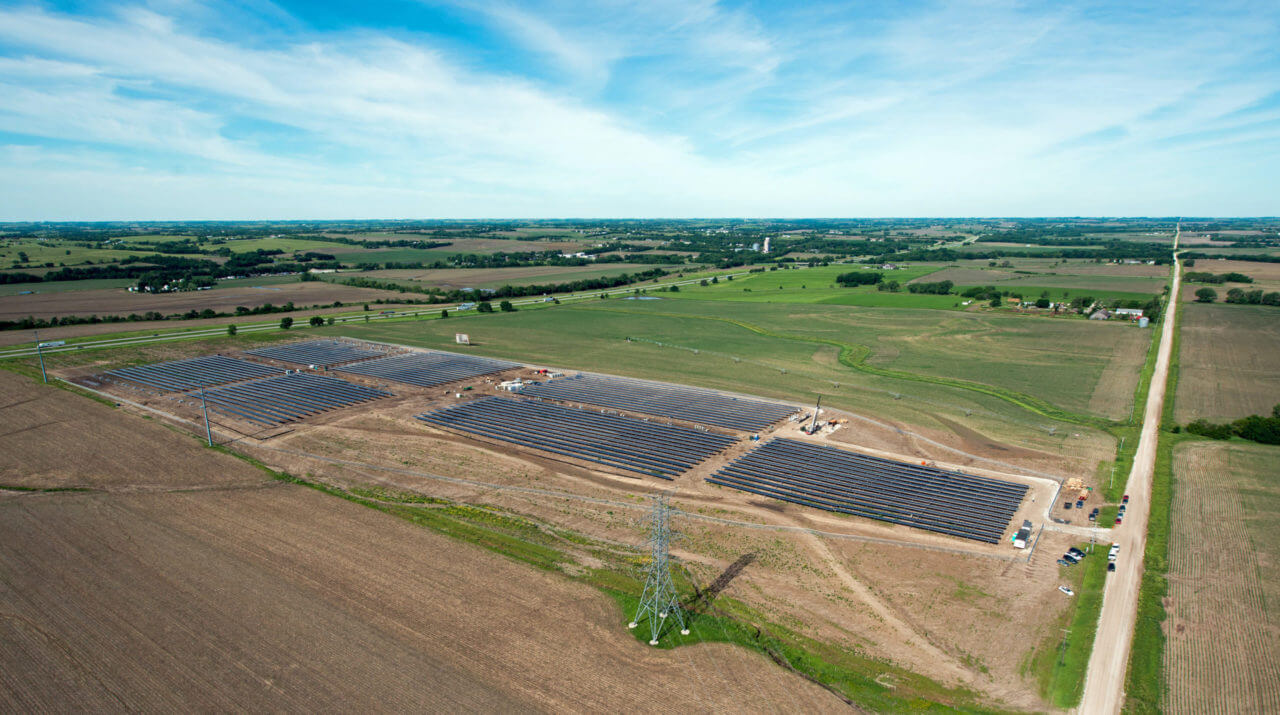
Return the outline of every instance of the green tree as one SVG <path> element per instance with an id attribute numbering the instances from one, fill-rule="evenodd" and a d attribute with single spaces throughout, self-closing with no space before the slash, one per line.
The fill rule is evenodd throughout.
<path id="1" fill-rule="evenodd" d="M 499 305 L 499 309 L 503 312 L 514 312 L 516 309 L 509 300 L 502 300 Z"/>
<path id="2" fill-rule="evenodd" d="M 227 332 L 228 336 L 235 336 L 237 333 L 237 326 L 234 324 L 229 324 L 227 327 Z"/>
<path id="3" fill-rule="evenodd" d="M 440 318 L 444 319 L 449 317 L 449 314 L 447 309 L 442 309 L 440 313 Z"/>
<path id="4" fill-rule="evenodd" d="M 1001 295 L 997 294 L 992 297 L 990 304 L 991 307 L 1001 307 L 1002 303 Z"/>
<path id="5" fill-rule="evenodd" d="M 309 320 L 309 324 L 313 327 L 319 327 L 324 325 L 324 318 L 321 316 L 315 315 L 317 316 L 312 316 Z"/>
<path id="6" fill-rule="evenodd" d="M 290 329 L 294 321 L 291 317 L 283 317 L 280 322 L 280 328 L 286 330 Z"/>
<path id="7" fill-rule="evenodd" d="M 1207 287 L 1196 290 L 1195 294 L 1197 302 L 1206 303 L 1212 303 L 1217 299 L 1218 295 L 1214 289 Z"/>
<path id="8" fill-rule="evenodd" d="M 481 313 L 490 313 L 495 312 L 490 302 L 486 301 L 478 302 L 477 311 Z"/>

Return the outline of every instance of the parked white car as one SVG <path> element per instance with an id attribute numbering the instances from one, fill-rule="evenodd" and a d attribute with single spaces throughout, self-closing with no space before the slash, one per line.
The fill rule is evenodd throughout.
<path id="1" fill-rule="evenodd" d="M 1073 596 L 1074 594 L 1072 589 L 1064 585 L 1058 587 L 1058 590 L 1069 596 Z"/>

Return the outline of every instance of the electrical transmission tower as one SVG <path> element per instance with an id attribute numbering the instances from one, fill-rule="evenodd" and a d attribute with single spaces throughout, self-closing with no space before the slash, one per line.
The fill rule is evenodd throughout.
<path id="1" fill-rule="evenodd" d="M 668 494 L 664 492 L 655 496 L 653 509 L 647 518 L 650 534 L 647 544 L 650 549 L 650 559 L 646 569 L 646 583 L 635 616 L 628 627 L 635 629 L 643 619 L 647 619 L 651 634 L 650 645 L 656 645 L 663 626 L 671 617 L 679 624 L 680 632 L 685 635 L 689 634 L 684 615 L 671 579 L 669 545 L 672 535 L 669 522 L 670 507 L 667 501 Z"/>

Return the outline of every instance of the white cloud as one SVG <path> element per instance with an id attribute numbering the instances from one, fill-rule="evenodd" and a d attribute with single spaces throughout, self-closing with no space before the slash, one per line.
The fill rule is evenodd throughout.
<path id="1" fill-rule="evenodd" d="M 1273 92 L 1280 74 L 1265 28 L 1274 18 L 1232 17 L 1225 27 L 1184 36 L 1186 17 L 1154 21 L 1150 28 L 1129 28 L 1124 47 L 1111 46 L 1117 28 L 1056 8 L 1041 14 L 998 5 L 952 7 L 874 22 L 832 22 L 811 30 L 703 2 L 614 2 L 589 16 L 558 6 L 479 5 L 480 11 L 570 75 L 564 82 L 523 78 L 516 68 L 486 74 L 423 39 L 394 39 L 371 30 L 295 35 L 277 44 L 220 38 L 206 30 L 208 8 L 183 14 L 131 7 L 105 18 L 74 17 L 33 8 L 0 10 L 0 130 L 24 136 L 0 152 L 0 218 L 162 218 L 380 216 L 926 215 L 1128 213 L 1273 213 L 1274 184 L 1205 193 L 1217 203 L 1192 209 L 1173 202 L 1195 197 L 1187 173 L 1205 175 L 1216 150 L 1238 162 L 1277 158 L 1276 110 L 1228 117 Z M 609 102 L 601 93 L 618 66 L 648 60 L 629 98 Z M 1252 156 L 1233 153 L 1242 141 L 1255 148 Z M 262 131 L 234 131 L 258 121 Z"/>

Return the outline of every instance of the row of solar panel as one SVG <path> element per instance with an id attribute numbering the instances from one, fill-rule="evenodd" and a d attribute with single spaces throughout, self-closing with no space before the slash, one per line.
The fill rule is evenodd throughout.
<path id="1" fill-rule="evenodd" d="M 313 340 L 265 347 L 246 351 L 248 354 L 300 365 L 314 365 L 325 367 L 381 356 L 386 353 L 353 344 L 334 340 Z"/>
<path id="2" fill-rule="evenodd" d="M 834 512 L 845 513 L 990 543 L 999 542 L 1025 495 L 1025 485 L 898 462 L 787 439 L 775 439 L 717 471 L 706 481 L 758 494 Z"/>
<path id="3" fill-rule="evenodd" d="M 119 379 L 123 379 L 163 391 L 183 391 L 238 381 L 282 374 L 283 369 L 218 355 L 212 355 L 183 360 L 166 362 L 107 371 L 106 375 Z"/>
<path id="4" fill-rule="evenodd" d="M 729 446 L 737 440 L 726 435 L 650 422 L 645 420 L 527 400 L 487 397 L 417 416 L 420 420 L 434 425 L 617 468 L 670 479 Z"/>
<path id="5" fill-rule="evenodd" d="M 517 363 L 480 357 L 440 352 L 410 352 L 342 366 L 335 369 L 340 372 L 384 379 L 425 387 L 429 387 L 520 367 Z"/>
<path id="6" fill-rule="evenodd" d="M 539 398 L 581 403 L 655 415 L 702 424 L 747 431 L 759 431 L 797 411 L 794 407 L 772 402 L 740 398 L 705 389 L 596 375 L 581 375 L 576 377 L 554 380 L 525 387 L 521 394 Z"/>
<path id="7" fill-rule="evenodd" d="M 207 403 L 221 410 L 260 424 L 273 426 L 331 410 L 390 396 L 390 393 L 326 376 L 303 373 L 295 373 L 208 389 L 205 393 Z"/>

